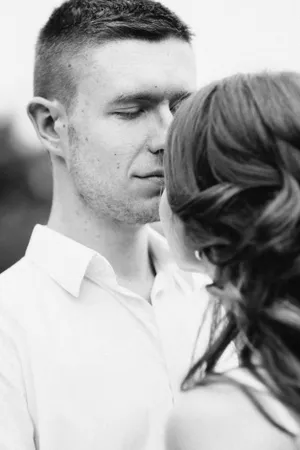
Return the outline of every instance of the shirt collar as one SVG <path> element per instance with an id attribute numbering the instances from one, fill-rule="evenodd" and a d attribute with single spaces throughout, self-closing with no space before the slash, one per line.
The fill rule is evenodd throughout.
<path id="1" fill-rule="evenodd" d="M 117 282 L 115 273 L 111 265 L 105 258 L 95 251 L 53 230 L 46 226 L 36 225 L 34 229 L 28 246 L 26 252 L 26 257 L 41 268 L 55 281 L 73 296 L 78 297 L 83 279 L 87 277 L 93 280 L 105 280 L 105 284 L 116 285 Z M 147 225 L 148 231 L 148 241 L 150 253 L 156 273 L 167 272 L 173 276 L 182 288 L 191 288 L 193 285 L 193 279 L 190 274 L 182 272 L 176 265 L 171 256 L 166 239 L 151 227 Z"/>
<path id="2" fill-rule="evenodd" d="M 106 259 L 93 250 L 45 226 L 40 225 L 36 225 L 34 229 L 28 246 L 26 252 L 26 258 L 30 259 L 32 262 L 40 267 L 56 282 L 73 296 L 78 297 L 83 279 L 89 271 L 93 272 L 94 262 L 96 259 L 99 270 L 106 271 L 111 279 L 114 274 L 112 268 Z"/>

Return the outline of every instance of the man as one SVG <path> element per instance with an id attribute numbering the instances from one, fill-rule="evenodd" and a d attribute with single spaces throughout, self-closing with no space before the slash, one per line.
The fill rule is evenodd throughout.
<path id="1" fill-rule="evenodd" d="M 195 299 L 193 278 L 180 273 L 170 258 L 164 239 L 146 224 L 157 221 L 159 200 L 164 185 L 162 161 L 167 130 L 178 104 L 195 89 L 195 65 L 189 29 L 176 15 L 160 4 L 147 0 L 70 0 L 55 10 L 41 31 L 37 42 L 34 78 L 35 96 L 28 106 L 28 112 L 42 144 L 51 156 L 54 185 L 52 210 L 47 228 L 38 225 L 34 230 L 25 257 L 0 277 L 0 448 L 4 450 L 122 450 L 160 450 L 163 446 L 163 427 L 181 379 L 187 370 L 197 329 L 207 296 L 199 290 Z"/>

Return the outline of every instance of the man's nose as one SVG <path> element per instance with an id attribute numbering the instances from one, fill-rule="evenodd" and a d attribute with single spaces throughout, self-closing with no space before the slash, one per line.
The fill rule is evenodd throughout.
<path id="1" fill-rule="evenodd" d="M 167 136 L 169 128 L 173 120 L 173 115 L 170 110 L 168 106 L 164 106 L 160 112 L 159 116 L 157 118 L 155 123 L 155 127 L 149 148 L 152 153 L 163 153 L 165 149 L 166 145 Z"/>

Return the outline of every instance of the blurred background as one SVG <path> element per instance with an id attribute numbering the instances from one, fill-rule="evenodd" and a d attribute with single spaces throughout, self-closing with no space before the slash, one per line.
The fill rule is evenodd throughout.
<path id="1" fill-rule="evenodd" d="M 32 78 L 35 42 L 39 29 L 46 21 L 53 8 L 59 5 L 62 1 L 54 0 L 13 0 L 1 3 L 0 30 L 0 56 L 1 60 L 0 91 L 0 272 L 4 271 L 23 255 L 30 237 L 31 231 L 36 223 L 46 224 L 50 210 L 52 189 L 51 169 L 48 157 L 41 147 L 34 133 L 32 125 L 26 115 L 26 105 L 32 94 Z M 162 0 L 162 2 L 179 14 L 195 31 L 194 47 L 198 66 L 198 87 L 212 80 L 237 72 L 251 72 L 264 69 L 275 70 L 293 70 L 300 71 L 300 0 Z"/>

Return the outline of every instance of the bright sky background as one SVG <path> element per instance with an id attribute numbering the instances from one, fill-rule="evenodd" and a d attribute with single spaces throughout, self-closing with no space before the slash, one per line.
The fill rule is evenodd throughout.
<path id="1" fill-rule="evenodd" d="M 199 86 L 214 79 L 239 71 L 254 71 L 264 69 L 287 69 L 300 71 L 300 0 L 162 0 L 162 2 L 179 14 L 193 29 L 196 34 L 194 45 L 198 67 L 198 82 Z M 61 3 L 61 0 L 2 0 L 0 22 L 0 60 L 1 64 L 0 103 L 0 115 L 9 114 L 15 116 L 16 124 L 24 141 L 38 143 L 25 111 L 26 104 L 32 94 L 32 75 L 35 40 L 39 29 L 47 19 L 53 8 Z"/>

